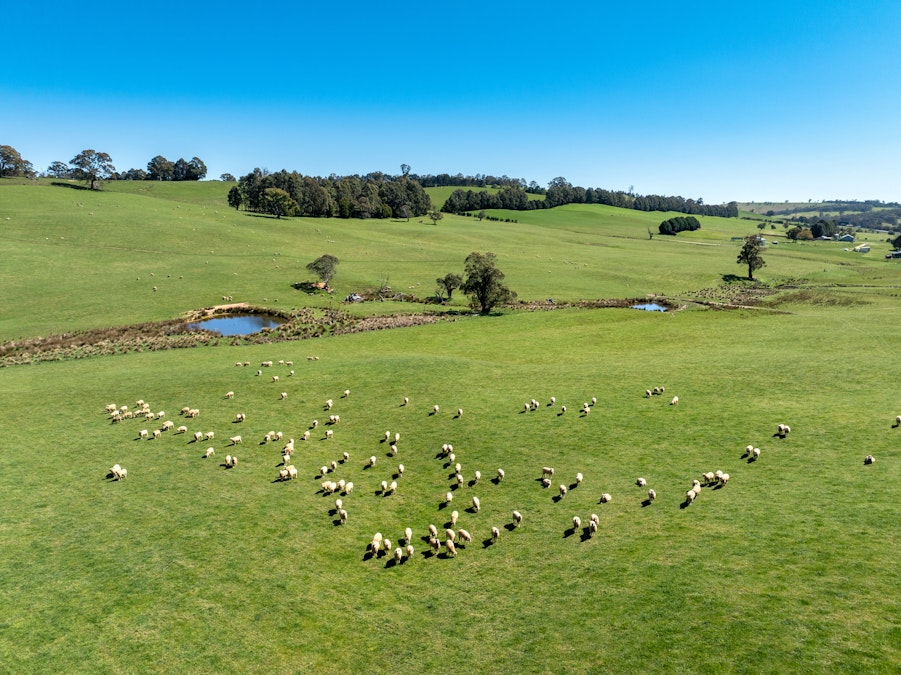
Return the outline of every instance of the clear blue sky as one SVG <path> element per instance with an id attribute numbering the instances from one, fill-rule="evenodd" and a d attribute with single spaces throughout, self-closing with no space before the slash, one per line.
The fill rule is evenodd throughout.
<path id="1" fill-rule="evenodd" d="M 557 175 L 583 186 L 703 198 L 706 202 L 827 199 L 901 199 L 901 2 L 894 0 L 636 2 L 482 3 L 465 2 L 243 2 L 20 2 L 0 0 L 4 56 L 0 70 L 0 144 L 12 145 L 41 172 L 54 160 L 67 162 L 86 147 L 110 153 L 117 169 L 143 168 L 154 155 L 203 159 L 212 179 L 227 171 L 239 177 L 256 167 L 318 175 L 400 171 L 401 162 L 417 173 L 503 174 L 545 184 Z"/>

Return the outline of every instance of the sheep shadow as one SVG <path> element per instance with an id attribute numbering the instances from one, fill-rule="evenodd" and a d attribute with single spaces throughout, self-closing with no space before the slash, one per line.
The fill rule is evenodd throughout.
<path id="1" fill-rule="evenodd" d="M 644 508 L 649 506 L 653 503 L 652 500 L 648 499 L 646 499 L 641 502 L 641 506 Z"/>
<path id="2" fill-rule="evenodd" d="M 372 465 L 368 463 L 364 465 L 363 468 L 364 471 L 368 470 L 372 468 Z"/>
<path id="3" fill-rule="evenodd" d="M 718 484 L 711 488 L 711 489 L 716 491 L 722 489 L 724 486 L 724 484 Z"/>
<path id="4" fill-rule="evenodd" d="M 443 502 L 439 503 L 438 509 L 441 510 L 446 509 L 448 506 L 448 502 L 444 501 L 446 502 Z"/>
<path id="5" fill-rule="evenodd" d="M 692 503 L 692 501 L 690 501 L 686 499 L 686 500 L 681 503 L 680 505 L 680 509 L 685 509 L 689 507 Z"/>
<path id="6" fill-rule="evenodd" d="M 754 463 L 756 460 L 757 462 L 757 457 L 753 456 L 748 457 L 747 462 L 749 464 Z"/>
<path id="7" fill-rule="evenodd" d="M 400 478 L 401 476 L 401 474 L 397 472 L 396 471 L 393 475 L 392 473 L 392 478 L 395 479 L 395 480 Z"/>
<path id="8" fill-rule="evenodd" d="M 589 527 L 584 527 L 582 533 L 580 537 L 580 541 L 583 542 L 587 541 L 593 538 Z"/>
<path id="9" fill-rule="evenodd" d="M 577 482 L 574 482 L 568 486 L 568 489 L 571 491 L 575 489 L 581 485 Z"/>
<path id="10" fill-rule="evenodd" d="M 440 459 L 444 457 L 444 453 L 439 451 L 435 454 L 434 459 Z M 446 469 L 446 466 L 449 466 L 449 464 L 446 464 L 445 467 Z"/>
<path id="11" fill-rule="evenodd" d="M 516 528 L 516 524 L 511 522 L 504 525 L 504 527 L 507 531 L 511 532 L 515 530 Z"/>
<path id="12" fill-rule="evenodd" d="M 561 411 L 562 412 L 558 412 L 557 415 L 559 417 L 564 415 L 565 413 Z"/>
<path id="13" fill-rule="evenodd" d="M 373 559 L 374 555 L 371 549 L 368 549 L 364 554 L 362 558 L 363 561 L 367 561 Z"/>
<path id="14" fill-rule="evenodd" d="M 338 519 L 333 519 L 333 526 L 338 527 L 342 524 L 342 522 L 339 517 Z"/>
<path id="15" fill-rule="evenodd" d="M 556 503 L 560 502 L 563 498 L 563 496 L 558 494 L 559 495 L 555 495 L 552 499 L 553 502 Z"/>
<path id="16" fill-rule="evenodd" d="M 467 483 L 467 486 L 471 488 L 475 486 L 477 482 L 474 478 Z"/>
<path id="17" fill-rule="evenodd" d="M 451 491 L 455 491 L 456 490 L 460 487 L 459 484 L 455 483 L 454 483 L 449 486 Z"/>
<path id="18" fill-rule="evenodd" d="M 432 549 L 428 549 L 423 551 L 422 551 L 421 555 L 426 559 L 428 559 L 437 555 Z"/>
<path id="19" fill-rule="evenodd" d="M 501 480 L 499 477 L 495 477 L 495 478 L 490 479 L 490 482 L 496 486 L 500 484 Z"/>
<path id="20" fill-rule="evenodd" d="M 541 477 L 534 479 L 536 481 L 534 482 L 543 483 L 544 479 L 543 477 Z M 547 487 L 549 486 L 544 486 Z"/>
<path id="21" fill-rule="evenodd" d="M 563 538 L 565 539 L 570 537 L 576 533 L 576 527 L 572 527 L 564 531 Z"/>

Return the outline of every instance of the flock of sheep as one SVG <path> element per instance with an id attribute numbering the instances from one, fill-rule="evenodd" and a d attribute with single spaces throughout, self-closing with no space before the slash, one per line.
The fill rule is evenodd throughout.
<path id="1" fill-rule="evenodd" d="M 337 515 L 336 525 L 347 525 L 349 520 L 350 498 L 354 491 L 354 483 L 346 478 L 334 480 L 337 473 L 349 470 L 350 453 L 346 451 L 321 467 L 317 474 L 321 495 L 339 495 L 328 515 Z M 187 424 L 176 426 L 163 411 L 154 412 L 148 403 L 138 399 L 133 409 L 111 403 L 105 407 L 112 423 L 119 423 L 131 419 L 162 421 L 159 428 L 139 430 L 138 440 L 157 440 L 165 433 L 188 434 Z M 426 557 L 438 556 L 443 548 L 445 557 L 454 557 L 473 540 L 473 534 L 465 528 L 457 528 L 460 512 L 454 509 L 442 532 L 433 522 L 423 529 L 421 539 L 427 543 Z M 481 470 L 468 471 L 471 479 L 465 478 L 461 462 L 451 443 L 444 443 L 434 457 L 450 472 L 437 509 L 449 508 L 465 487 L 474 488 L 483 484 Z M 392 549 L 390 540 L 378 532 L 367 540 L 365 558 L 388 558 L 388 565 L 402 564 L 415 555 L 413 528 L 406 526 L 397 541 L 398 546 Z M 720 489 L 727 485 L 731 476 L 721 470 L 700 473 L 700 479 L 693 479 L 681 507 L 692 505 L 705 488 Z M 278 470 L 276 482 L 297 480 L 299 472 L 292 459 L 297 447 L 292 436 L 281 448 L 281 466 Z M 406 468 L 402 462 L 389 469 L 391 476 L 378 482 L 373 494 L 383 499 L 397 494 Z M 388 444 L 388 457 L 396 457 L 399 453 L 400 433 L 386 430 L 378 442 Z M 554 502 L 561 502 L 569 492 L 583 485 L 584 475 L 578 471 L 572 484 L 560 483 Z M 600 518 L 592 512 L 583 531 L 583 540 L 593 538 L 599 529 Z M 556 473 L 553 466 L 542 466 L 537 480 L 543 488 L 549 488 Z M 506 476 L 505 469 L 497 468 L 495 477 L 488 481 L 493 487 L 481 487 L 493 499 L 493 491 L 499 489 Z M 474 517 L 482 511 L 480 496 L 470 494 L 464 511 Z M 497 543 L 502 527 L 486 524 L 485 531 L 490 533 L 484 541 L 484 547 Z M 504 527 L 512 532 L 523 523 L 523 514 L 518 510 L 513 510 Z M 330 413 L 323 440 L 334 438 L 334 428 L 341 420 L 340 414 Z M 268 431 L 258 444 L 265 445 L 284 440 L 283 431 Z M 128 476 L 127 470 L 116 464 L 108 470 L 107 477 L 118 481 Z M 752 445 L 746 446 L 744 457 L 751 464 L 760 458 L 761 449 Z M 215 431 L 195 431 L 191 442 L 214 441 Z M 200 409 L 184 406 L 179 413 L 185 420 L 200 417 Z M 379 458 L 374 454 L 364 459 L 362 471 L 375 470 Z M 779 424 L 773 436 L 784 440 L 791 431 L 789 425 Z M 582 529 L 582 517 L 574 515 L 567 536 Z M 543 408 L 535 398 L 524 404 L 523 412 L 528 413 Z M 657 499 L 657 491 L 649 487 L 642 505 L 649 506 Z M 238 466 L 238 457 L 228 453 L 223 467 L 230 470 Z M 311 431 L 320 425 L 315 418 L 300 437 L 304 441 L 311 439 Z M 598 399 L 593 397 L 581 407 L 582 416 L 587 416 Z M 659 386 L 645 391 L 645 398 L 662 395 L 666 390 Z M 613 495 L 604 491 L 598 499 L 600 504 L 613 502 Z M 242 444 L 242 436 L 230 436 L 227 448 Z M 336 405 L 332 398 L 323 402 L 323 412 L 330 412 Z M 235 413 L 233 424 L 244 424 L 247 413 Z M 428 417 L 440 415 L 440 406 L 436 404 L 429 408 Z M 649 482 L 643 477 L 638 477 L 634 484 L 645 489 Z M 201 457 L 209 459 L 216 453 L 211 445 Z M 235 392 L 231 390 L 224 394 L 223 400 L 234 400 Z M 405 396 L 399 406 L 410 407 L 410 398 Z M 867 454 L 864 464 L 874 464 L 875 458 Z M 556 407 L 556 397 L 551 397 L 546 407 Z M 351 391 L 346 388 L 340 398 L 348 400 Z M 260 367 L 273 367 L 274 361 L 263 361 Z M 463 409 L 457 407 L 455 419 L 462 418 Z M 291 367 L 292 361 L 278 361 L 279 365 Z M 670 405 L 679 404 L 677 395 L 671 399 Z M 235 366 L 249 366 L 249 362 L 236 362 Z M 566 406 L 561 406 L 558 416 L 566 413 Z M 894 425 L 901 426 L 901 414 Z M 287 393 L 282 393 L 281 400 L 287 399 Z M 273 376 L 272 382 L 278 382 L 278 376 Z"/>

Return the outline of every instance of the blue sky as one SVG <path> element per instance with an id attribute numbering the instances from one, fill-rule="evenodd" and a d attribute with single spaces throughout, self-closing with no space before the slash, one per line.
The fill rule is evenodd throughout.
<path id="1" fill-rule="evenodd" d="M 721 2 L 412 3 L 205 2 L 0 2 L 0 16 L 6 27 L 0 82 L 0 144 L 12 145 L 40 171 L 56 160 L 67 162 L 85 147 L 110 153 L 117 169 L 143 168 L 154 155 L 203 159 L 212 179 L 227 171 L 239 177 L 256 167 L 318 175 L 400 171 L 401 162 L 417 173 L 503 174 L 545 184 L 557 175 L 583 186 L 703 198 L 706 202 L 828 199 L 835 198 L 901 201 L 901 4 L 895 0 L 725 3 Z"/>

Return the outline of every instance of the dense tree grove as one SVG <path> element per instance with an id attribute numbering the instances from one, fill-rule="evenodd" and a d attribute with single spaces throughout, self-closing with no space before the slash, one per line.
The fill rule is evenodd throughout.
<path id="1" fill-rule="evenodd" d="M 8 145 L 0 145 L 0 177 L 17 176 L 29 178 L 34 178 L 36 174 L 31 162 L 24 160 L 16 149 Z"/>
<path id="2" fill-rule="evenodd" d="M 502 186 L 498 192 L 490 192 L 458 189 L 452 193 L 441 209 L 447 213 L 460 213 L 491 208 L 496 209 L 527 210 L 550 208 L 571 203 L 600 204 L 643 211 L 672 211 L 695 215 L 730 217 L 738 217 L 738 207 L 736 202 L 720 205 L 706 205 L 701 199 L 695 200 L 676 196 L 638 195 L 628 192 L 573 186 L 561 177 L 551 180 L 546 191 L 544 200 L 529 200 L 528 195 L 532 191 L 515 182 Z"/>
<path id="3" fill-rule="evenodd" d="M 497 305 L 513 302 L 516 298 L 516 293 L 507 287 L 503 282 L 506 275 L 496 267 L 496 255 L 492 253 L 473 252 L 465 259 L 465 278 L 460 288 L 470 299 L 470 306 L 484 314 L 488 313 Z"/>
<path id="4" fill-rule="evenodd" d="M 169 181 L 194 181 L 203 179 L 206 175 L 207 169 L 203 161 L 197 157 L 193 157 L 189 162 L 181 158 L 173 162 L 158 154 L 148 162 L 145 176 L 147 180 Z"/>
<path id="5" fill-rule="evenodd" d="M 675 236 L 678 232 L 685 231 L 693 231 L 701 228 L 700 222 L 694 216 L 679 216 L 661 222 L 658 228 L 660 234 Z"/>
<path id="6" fill-rule="evenodd" d="M 380 173 L 372 173 L 365 176 L 331 176 L 327 178 L 304 176 L 296 172 L 279 171 L 272 174 L 258 168 L 242 177 L 229 194 L 229 204 L 237 208 L 241 207 L 253 212 L 267 212 L 264 196 L 267 189 L 277 188 L 287 193 L 297 205 L 297 215 L 311 217 L 380 218 L 422 216 L 428 212 L 431 206 L 430 199 L 418 182 L 406 176 L 393 177 Z"/>

